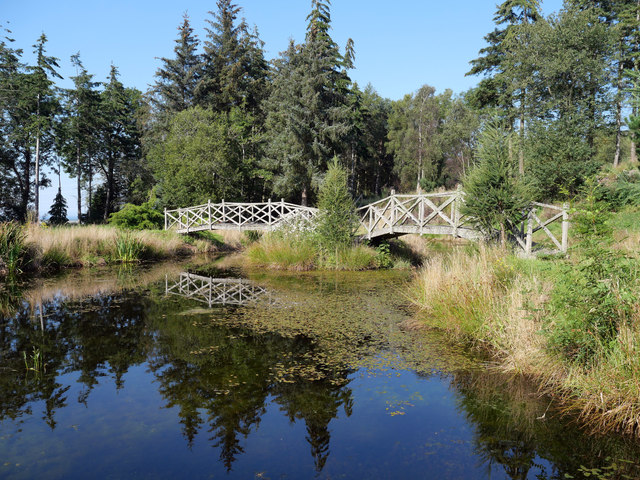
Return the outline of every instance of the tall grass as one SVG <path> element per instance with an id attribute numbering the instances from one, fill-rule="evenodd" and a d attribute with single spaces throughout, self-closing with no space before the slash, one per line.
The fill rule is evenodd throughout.
<path id="1" fill-rule="evenodd" d="M 250 265 L 285 270 L 303 271 L 312 269 L 317 265 L 318 257 L 318 253 L 317 249 L 313 243 L 307 239 L 299 239 L 295 241 L 290 238 L 273 235 L 265 235 L 258 241 L 250 245 L 246 251 L 246 256 L 247 260 Z"/>
<path id="2" fill-rule="evenodd" d="M 26 234 L 22 226 L 12 221 L 7 223 L 0 223 L 0 270 L 6 269 L 6 274 L 10 276 L 14 276 L 22 273 L 23 264 L 27 261 L 26 256 L 27 252 L 26 243 Z"/>
<path id="3" fill-rule="evenodd" d="M 566 319 L 553 308 L 552 297 L 557 294 L 558 282 L 566 281 L 562 268 L 553 263 L 518 259 L 500 250 L 481 247 L 476 254 L 461 251 L 431 259 L 417 274 L 410 288 L 409 297 L 419 309 L 413 324 L 446 330 L 458 341 L 470 342 L 493 353 L 501 370 L 536 378 L 544 391 L 562 399 L 567 410 L 579 413 L 584 423 L 599 432 L 619 431 L 640 436 L 640 305 L 636 304 L 630 317 L 621 323 L 612 340 L 593 352 L 591 362 L 584 363 L 559 354 L 553 340 L 560 333 L 567 334 Z M 572 332 L 577 336 L 584 334 L 576 330 Z"/>

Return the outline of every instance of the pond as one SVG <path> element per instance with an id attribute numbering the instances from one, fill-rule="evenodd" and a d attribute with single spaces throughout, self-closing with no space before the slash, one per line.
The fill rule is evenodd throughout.
<path id="1" fill-rule="evenodd" d="M 552 399 L 540 396 L 525 380 L 500 376 L 487 362 L 451 345 L 436 332 L 415 332 L 404 327 L 412 312 L 403 293 L 410 272 L 381 272 L 282 274 L 241 271 L 230 262 L 199 259 L 187 263 L 76 272 L 23 289 L 9 286 L 0 298 L 0 478 L 238 478 L 289 479 L 382 478 L 487 479 L 640 478 L 640 444 L 620 436 L 592 437 L 581 431 L 574 419 L 560 416 Z"/>

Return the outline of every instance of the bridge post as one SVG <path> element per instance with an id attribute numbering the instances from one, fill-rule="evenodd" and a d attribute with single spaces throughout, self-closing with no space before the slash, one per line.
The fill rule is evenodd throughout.
<path id="1" fill-rule="evenodd" d="M 164 230 L 167 230 L 168 219 L 167 218 L 167 209 L 165 206 L 164 211 Z"/>
<path id="2" fill-rule="evenodd" d="M 284 198 L 281 198 L 281 207 L 280 216 L 281 218 L 284 217 L 285 213 L 285 203 Z"/>
<path id="3" fill-rule="evenodd" d="M 534 210 L 530 209 L 527 216 L 527 229 L 525 243 L 525 255 L 530 256 L 532 252 L 532 247 L 533 225 L 533 211 Z"/>
<path id="4" fill-rule="evenodd" d="M 460 184 L 458 184 L 456 189 L 455 198 L 452 204 L 452 216 L 454 225 L 453 234 L 454 238 L 458 236 L 457 232 L 460 222 L 461 215 L 460 214 L 460 210 L 462 198 L 462 188 Z"/>
<path id="5" fill-rule="evenodd" d="M 562 241 L 561 246 L 562 244 L 561 252 L 566 253 L 568 249 L 568 233 L 570 224 L 569 223 L 569 213 L 568 215 L 569 203 L 563 203 L 562 222 Z"/>
<path id="6" fill-rule="evenodd" d="M 208 203 L 207 208 L 209 230 L 212 230 L 212 226 L 211 209 L 211 201 L 212 200 L 208 199 Z"/>
<path id="7" fill-rule="evenodd" d="M 267 213 L 267 219 L 269 230 L 271 230 L 272 220 L 272 209 L 271 198 L 269 198 L 267 204 L 268 202 Z"/>
<path id="8" fill-rule="evenodd" d="M 226 200 L 222 199 L 221 204 L 221 223 L 229 223 L 227 220 L 225 212 L 225 201 Z"/>

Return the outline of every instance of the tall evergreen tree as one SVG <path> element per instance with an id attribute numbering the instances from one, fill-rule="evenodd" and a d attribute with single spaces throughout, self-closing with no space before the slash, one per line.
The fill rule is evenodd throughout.
<path id="1" fill-rule="evenodd" d="M 93 75 L 89 74 L 83 65 L 78 53 L 71 57 L 72 64 L 76 67 L 76 75 L 70 78 L 74 81 L 74 88 L 65 90 L 63 94 L 63 105 L 64 115 L 60 123 L 58 153 L 64 158 L 64 168 L 70 176 L 76 178 L 77 192 L 77 208 L 79 221 L 83 220 L 82 207 L 82 185 L 89 178 L 93 177 L 94 166 L 94 158 L 97 151 L 102 119 L 100 108 L 100 92 L 96 89 L 100 83 L 93 81 Z"/>
<path id="2" fill-rule="evenodd" d="M 328 1 L 312 0 L 312 9 L 307 18 L 307 31 L 304 45 L 297 46 L 292 43 L 276 62 L 271 95 L 267 104 L 267 124 L 270 140 L 267 150 L 268 164 L 275 174 L 273 186 L 275 193 L 289 197 L 300 195 L 302 203 L 306 204 L 308 195 L 318 174 L 326 170 L 328 161 L 335 155 L 341 155 L 348 149 L 348 138 L 352 125 L 352 109 L 349 97 L 350 80 L 345 70 L 351 65 L 351 56 L 345 60 L 329 33 L 331 20 L 330 15 L 330 5 Z"/>
<path id="3" fill-rule="evenodd" d="M 101 109 L 103 120 L 100 142 L 97 158 L 99 168 L 104 179 L 104 189 L 103 220 L 106 221 L 111 213 L 115 210 L 118 197 L 126 196 L 127 191 L 144 168 L 141 162 L 140 135 L 137 120 L 138 112 L 141 107 L 141 95 L 139 91 L 126 87 L 120 82 L 117 68 L 112 65 L 108 81 L 101 93 Z"/>
<path id="4" fill-rule="evenodd" d="M 201 76 L 196 89 L 197 101 L 199 105 L 212 108 L 216 111 L 230 112 L 233 107 L 240 107 L 254 112 L 264 95 L 267 73 L 267 65 L 263 55 L 262 42 L 255 31 L 250 32 L 244 19 L 238 23 L 237 18 L 242 9 L 228 0 L 217 0 L 217 12 L 208 12 L 214 17 L 208 21 L 207 36 L 205 41 Z"/>
<path id="5" fill-rule="evenodd" d="M 156 81 L 153 87 L 154 96 L 153 101 L 154 105 L 159 111 L 173 113 L 182 111 L 194 105 L 195 91 L 200 75 L 201 58 L 197 51 L 200 42 L 193 32 L 188 15 L 184 13 L 183 22 L 178 28 L 179 35 L 175 41 L 174 58 L 161 58 L 162 65 L 156 72 Z"/>
<path id="6" fill-rule="evenodd" d="M 517 117 L 519 123 L 520 141 L 518 161 L 520 175 L 524 175 L 524 145 L 527 102 L 527 88 L 531 73 L 520 63 L 510 61 L 510 54 L 515 45 L 527 44 L 528 31 L 527 27 L 541 19 L 539 0 L 506 0 L 498 5 L 494 20 L 498 27 L 484 38 L 489 45 L 480 50 L 481 57 L 471 61 L 472 68 L 466 75 L 484 75 L 473 95 L 477 106 L 482 108 L 487 107 L 500 109 L 511 126 Z"/>

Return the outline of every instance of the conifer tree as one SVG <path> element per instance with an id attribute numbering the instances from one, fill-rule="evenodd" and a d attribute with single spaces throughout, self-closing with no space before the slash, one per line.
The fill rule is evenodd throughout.
<path id="1" fill-rule="evenodd" d="M 350 80 L 346 71 L 352 63 L 350 54 L 347 60 L 340 54 L 338 47 L 329 34 L 331 20 L 330 15 L 330 5 L 328 1 L 313 0 L 311 13 L 307 17 L 307 31 L 304 45 L 296 45 L 292 43 L 276 62 L 271 95 L 267 103 L 267 126 L 270 140 L 267 149 L 268 166 L 275 172 L 273 188 L 276 193 L 288 197 L 300 195 L 302 203 L 306 204 L 307 198 L 318 175 L 326 170 L 328 161 L 335 155 L 341 155 L 347 150 L 349 133 L 352 127 L 352 109 L 349 97 Z"/>
<path id="2" fill-rule="evenodd" d="M 154 97 L 152 101 L 154 105 L 159 111 L 175 113 L 182 111 L 194 105 L 195 91 L 200 75 L 201 58 L 197 51 L 200 42 L 193 32 L 188 15 L 184 13 L 183 22 L 178 28 L 179 35 L 175 41 L 174 58 L 161 58 L 162 66 L 157 70 L 155 75 L 157 79 L 153 88 Z"/>
<path id="3" fill-rule="evenodd" d="M 64 224 L 68 222 L 67 213 L 67 204 L 65 198 L 62 196 L 61 189 L 59 188 L 52 205 L 49 211 L 49 223 L 53 225 L 60 225 Z"/>
<path id="4" fill-rule="evenodd" d="M 93 176 L 94 164 L 94 157 L 97 152 L 102 119 L 100 108 L 100 92 L 96 89 L 100 83 L 93 81 L 93 75 L 89 74 L 80 60 L 79 53 L 71 56 L 71 62 L 76 67 L 77 75 L 72 77 L 74 88 L 63 91 L 63 106 L 64 114 L 59 129 L 58 153 L 63 157 L 65 169 L 70 176 L 76 178 L 77 190 L 77 208 L 79 221 L 83 220 L 82 209 L 82 186 L 85 181 Z"/>

